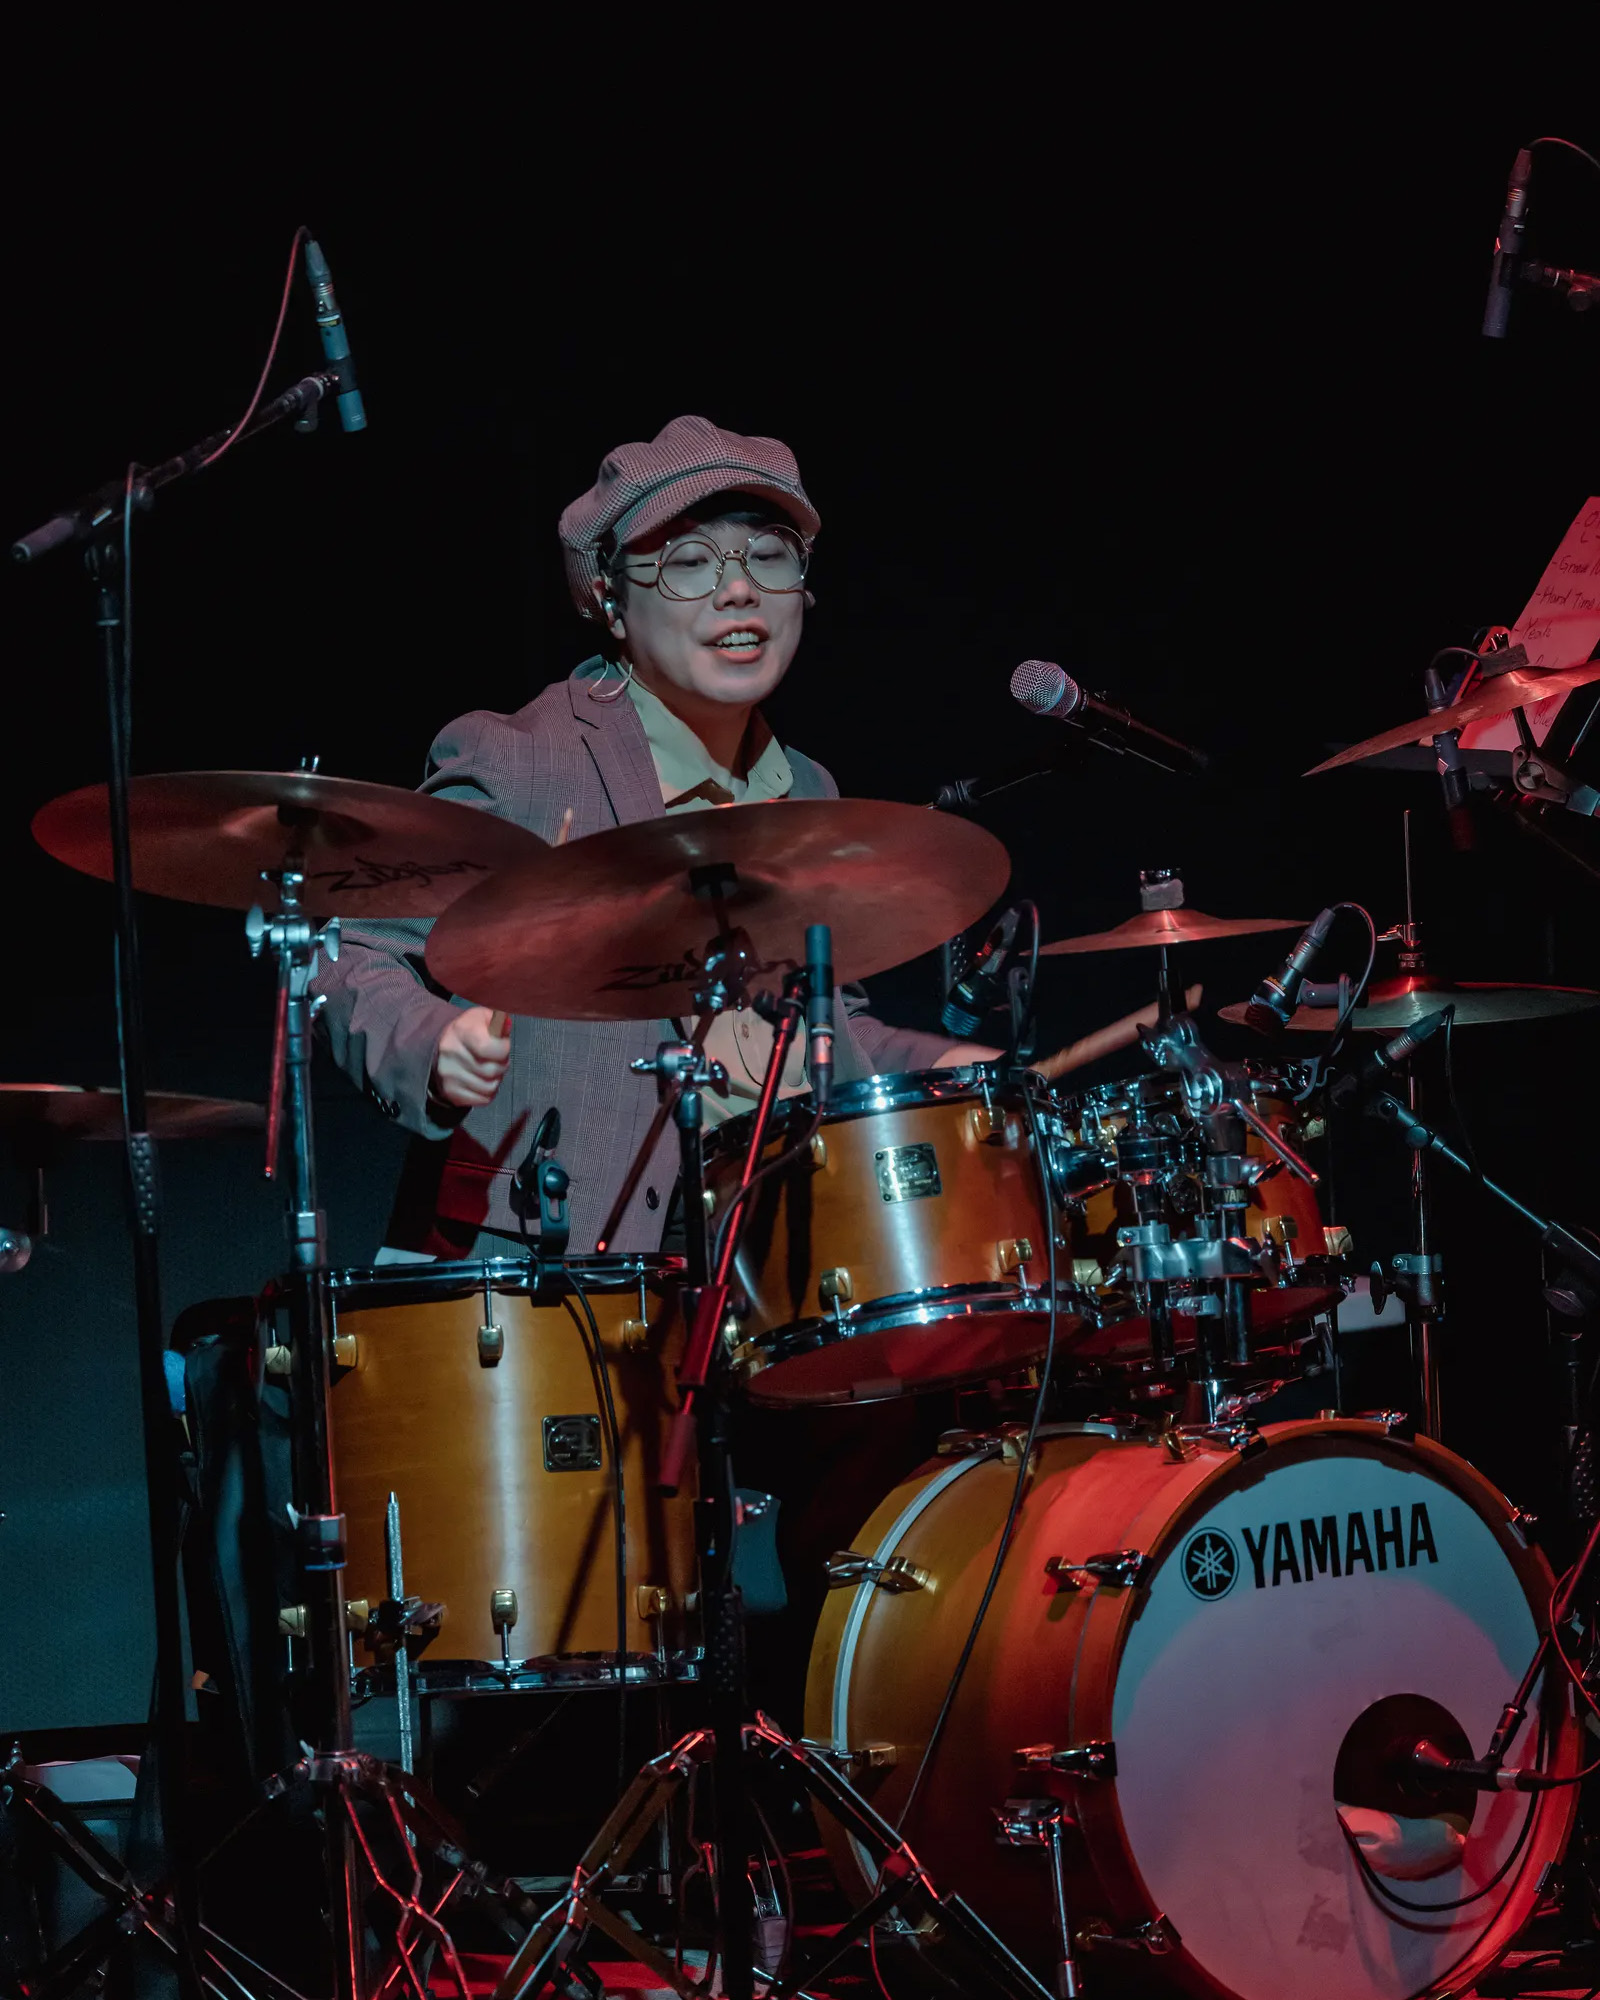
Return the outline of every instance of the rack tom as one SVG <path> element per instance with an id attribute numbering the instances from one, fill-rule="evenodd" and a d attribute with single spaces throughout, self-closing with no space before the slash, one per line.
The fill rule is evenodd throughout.
<path id="1" fill-rule="evenodd" d="M 600 1375 L 592 1362 L 580 1292 L 593 1313 L 620 1446 L 623 1506 L 623 1647 L 629 1679 L 691 1678 L 696 1658 L 688 1609 L 696 1573 L 691 1491 L 668 1500 L 654 1486 L 676 1398 L 674 1372 L 683 1337 L 674 1259 L 578 1257 L 542 1277 L 517 1259 L 343 1270 L 332 1279 L 338 1360 L 332 1414 L 338 1499 L 348 1525 L 348 1598 L 375 1606 L 390 1596 L 384 1519 L 391 1490 L 398 1498 L 405 1594 L 445 1606 L 442 1628 L 414 1669 L 423 1690 L 561 1685 L 616 1678 L 618 1656 L 617 1465 Z"/>
<path id="2" fill-rule="evenodd" d="M 874 1077 L 840 1086 L 805 1155 L 754 1193 L 737 1268 L 738 1362 L 752 1400 L 777 1405 L 871 1401 L 1014 1371 L 1040 1358 L 1048 1342 L 1050 1221 L 1023 1090 L 981 1066 Z M 707 1142 L 707 1178 L 713 1228 L 728 1210 L 750 1139 L 752 1113 L 722 1124 Z M 777 1105 L 764 1161 L 775 1158 L 812 1120 L 813 1101 L 799 1096 Z M 1081 1324 L 1067 1280 L 1072 1252 L 1058 1231 L 1058 1341 Z"/>

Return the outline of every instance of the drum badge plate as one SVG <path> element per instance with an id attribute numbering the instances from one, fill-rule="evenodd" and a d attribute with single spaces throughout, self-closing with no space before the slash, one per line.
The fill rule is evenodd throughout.
<path id="1" fill-rule="evenodd" d="M 600 1469 L 602 1465 L 599 1416 L 594 1413 L 563 1416 L 545 1416 L 542 1423 L 544 1469 L 553 1472 L 574 1472 Z"/>
<path id="2" fill-rule="evenodd" d="M 935 1149 L 930 1143 L 917 1143 L 877 1150 L 874 1159 L 879 1190 L 884 1203 L 893 1203 L 937 1196 L 942 1190 Z"/>

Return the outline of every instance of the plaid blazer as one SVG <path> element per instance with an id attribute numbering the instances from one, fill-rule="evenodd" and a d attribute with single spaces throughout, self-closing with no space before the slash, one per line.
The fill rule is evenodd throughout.
<path id="1" fill-rule="evenodd" d="M 632 1059 L 652 1057 L 664 1031 L 656 1021 L 584 1022 L 514 1017 L 510 1069 L 494 1101 L 444 1125 L 429 1110 L 428 1085 L 436 1043 L 455 1009 L 470 1004 L 439 989 L 423 966 L 426 920 L 344 922 L 339 960 L 320 968 L 314 988 L 326 1001 L 318 1016 L 336 1061 L 381 1112 L 417 1135 L 403 1180 L 390 1241 L 420 1249 L 435 1214 L 465 1229 L 518 1230 L 509 1201 L 511 1179 L 547 1106 L 558 1106 L 562 1122 L 561 1159 L 571 1174 L 571 1251 L 589 1251 L 656 1110 L 655 1080 L 630 1072 Z M 572 807 L 571 839 L 663 814 L 660 785 L 642 725 L 630 699 L 597 703 L 589 692 L 599 662 L 589 662 L 510 716 L 475 710 L 447 725 L 434 742 L 422 790 L 492 811 L 553 842 L 567 808 Z M 950 1044 L 949 1038 L 887 1027 L 868 1014 L 864 994 L 841 994 L 835 1068 L 840 1079 L 930 1067 Z M 677 1171 L 675 1135 L 669 1123 L 649 1160 L 613 1241 L 616 1251 L 658 1248 Z M 794 798 L 837 797 L 837 787 L 824 768 L 790 749 Z"/>

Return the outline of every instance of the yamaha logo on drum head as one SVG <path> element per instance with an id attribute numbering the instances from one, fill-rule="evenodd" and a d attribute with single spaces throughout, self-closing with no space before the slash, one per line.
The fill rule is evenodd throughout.
<path id="1" fill-rule="evenodd" d="M 1193 1533 L 1184 1544 L 1180 1558 L 1180 1569 L 1185 1583 L 1193 1595 L 1207 1601 L 1219 1599 L 1231 1591 L 1239 1572 L 1239 1560 L 1235 1545 L 1227 1534 L 1213 1527 L 1205 1527 Z"/>

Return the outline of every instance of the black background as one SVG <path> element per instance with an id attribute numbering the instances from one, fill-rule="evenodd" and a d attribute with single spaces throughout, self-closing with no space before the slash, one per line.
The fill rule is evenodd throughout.
<path id="1" fill-rule="evenodd" d="M 723 65 L 673 72 L 637 117 L 583 66 L 565 118 L 421 93 L 345 148 L 210 115 L 202 131 L 164 122 L 87 185 L 42 172 L 7 222 L 16 296 L 0 475 L 0 532 L 9 538 L 136 457 L 150 463 L 237 416 L 261 365 L 294 226 L 310 223 L 331 259 L 372 418 L 365 436 L 271 434 L 164 497 L 135 531 L 136 769 L 295 765 L 412 785 L 434 730 L 465 707 L 513 710 L 590 650 L 564 593 L 553 523 L 610 447 L 688 410 L 790 443 L 823 519 L 805 647 L 772 712 L 783 736 L 827 763 L 847 793 L 911 800 L 1043 741 L 1005 692 L 1019 658 L 1053 657 L 1217 757 L 1203 784 L 1092 756 L 1077 776 L 1016 792 L 987 815 L 1054 937 L 1132 914 L 1141 866 L 1180 866 L 1193 904 L 1218 913 L 1305 916 L 1339 896 L 1400 919 L 1402 811 L 1414 809 L 1420 905 L 1436 957 L 1464 977 L 1600 982 L 1595 883 L 1495 824 L 1466 862 L 1451 857 L 1428 775 L 1299 775 L 1330 747 L 1421 711 L 1420 675 L 1434 649 L 1516 616 L 1572 514 L 1600 485 L 1600 327 L 1530 295 L 1499 346 L 1477 331 L 1506 172 L 1517 145 L 1546 130 L 1600 146 L 1573 81 L 1593 75 L 1588 26 L 1506 62 L 1492 39 L 1400 63 L 1392 49 L 1200 51 L 1188 91 L 1153 93 L 1128 50 L 1101 60 L 1029 43 L 935 77 L 845 45 L 795 93 L 732 27 Z M 141 1710 L 149 1670 L 132 1324 L 117 1159 L 108 1147 L 70 1159 L 51 1180 L 57 1234 L 23 1275 L 0 1281 L 0 1554 L 10 1635 L 0 1654 L 0 1727 L 126 1721 Z M 27 826 L 44 800 L 103 775 L 104 733 L 87 587 L 71 553 L 0 577 L 7 781 L 0 796 L 6 903 L 0 1068 L 17 1080 L 112 1081 L 108 894 L 40 855 Z M 1445 1364 L 1449 1440 L 1522 1498 L 1550 1506 L 1555 1432 L 1535 1255 L 1515 1228 L 1465 1187 L 1444 1189 L 1454 1300 Z M 1458 1038 L 1461 1095 L 1487 1168 L 1574 1223 L 1593 1219 L 1594 1018 L 1527 1033 L 1491 1029 Z M 152 1079 L 164 1087 L 259 1095 L 267 1055 L 268 975 L 248 960 L 237 914 L 145 904 Z M 165 1150 L 168 1307 L 256 1287 L 278 1258 L 279 1212 L 245 1141 Z M 365 1262 L 378 1239 L 398 1137 L 330 1075 L 323 1104 L 324 1176 L 336 1260 Z M 1043 977 L 1046 1048 L 1149 997 L 1154 968 L 1128 955 L 1053 962 Z M 1531 232 L 1544 255 L 1600 269 L 1600 173 L 1542 151 Z M 1337 1195 L 1367 1260 L 1405 1241 L 1390 1142 L 1376 1133 L 1345 1149 Z M 1283 941 L 1250 939 L 1193 953 L 1210 1004 L 1242 997 Z M 935 985 L 927 961 L 874 983 L 885 1015 L 931 1026 Z M 275 383 L 318 364 L 311 310 L 297 279 Z M 1574 820 L 1567 832 L 1600 865 L 1600 840 Z"/>

